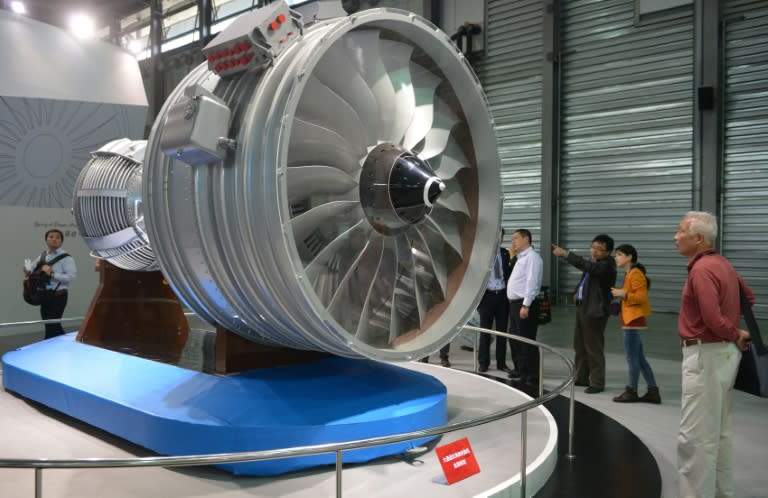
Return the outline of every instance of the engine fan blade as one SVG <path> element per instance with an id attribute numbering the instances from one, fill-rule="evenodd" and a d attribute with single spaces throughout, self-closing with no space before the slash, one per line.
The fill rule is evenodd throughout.
<path id="1" fill-rule="evenodd" d="M 461 213 L 468 217 L 470 216 L 469 210 L 461 187 L 457 180 L 454 178 L 445 180 L 446 187 L 438 199 L 436 205 L 453 211 Z"/>
<path id="2" fill-rule="evenodd" d="M 379 115 L 378 138 L 382 141 L 392 128 L 394 121 L 393 104 L 395 100 L 395 90 L 390 79 L 387 74 L 387 70 L 380 55 L 379 38 L 380 32 L 376 30 L 357 30 L 345 37 L 344 41 L 349 58 L 371 90 L 377 101 L 380 111 Z"/>
<path id="3" fill-rule="evenodd" d="M 287 193 L 289 204 L 319 194 L 329 194 L 334 195 L 345 194 L 358 186 L 354 179 L 339 169 L 323 165 L 312 165 L 310 166 L 302 166 L 290 167 L 286 169 L 287 187 Z"/>
<path id="4" fill-rule="evenodd" d="M 343 280 L 354 270 L 362 252 L 366 249 L 367 241 L 371 230 L 365 220 L 360 220 L 356 225 L 345 231 L 325 246 L 305 269 L 307 277 L 314 287 L 323 304 L 327 306 L 337 292 Z"/>
<path id="5" fill-rule="evenodd" d="M 462 257 L 461 238 L 455 217 L 452 212 L 446 210 L 437 206 L 425 218 L 424 226 L 428 229 L 436 232 L 443 241 L 460 257 Z"/>
<path id="6" fill-rule="evenodd" d="M 313 74 L 307 82 L 297 110 L 297 116 L 301 119 L 314 123 L 320 123 L 336 132 L 343 137 L 347 138 L 358 158 L 364 157 L 368 143 L 362 121 L 351 105 L 323 83 Z"/>
<path id="7" fill-rule="evenodd" d="M 387 141 L 400 143 L 413 119 L 415 107 L 415 98 L 410 69 L 410 58 L 413 50 L 412 46 L 403 43 L 390 40 L 380 39 L 379 44 L 381 58 L 387 71 L 388 76 L 395 90 L 395 96 L 394 101 L 390 102 L 388 107 L 384 107 L 384 112 L 394 112 L 393 126 L 385 136 Z"/>
<path id="8" fill-rule="evenodd" d="M 388 339 L 388 344 L 394 344 L 400 335 L 419 329 L 425 313 L 424 305 L 421 294 L 418 289 L 413 270 L 413 260 L 410 244 L 405 236 L 401 234 L 393 238 L 396 261 L 396 267 L 395 287 L 392 300 L 391 316 Z"/>
<path id="9" fill-rule="evenodd" d="M 448 271 L 443 249 L 436 241 L 430 245 L 428 238 L 431 235 L 419 225 L 408 232 L 415 253 L 414 258 L 418 266 L 420 266 L 433 277 L 439 286 L 439 290 L 443 301 L 447 295 L 447 279 Z"/>
<path id="10" fill-rule="evenodd" d="M 424 138 L 424 143 L 417 155 L 426 160 L 433 158 L 444 151 L 448 143 L 451 131 L 453 127 L 459 120 L 453 111 L 445 102 L 440 99 L 435 99 L 435 116 L 433 125 L 431 129 Z"/>
<path id="11" fill-rule="evenodd" d="M 328 243 L 349 227 L 358 223 L 364 217 L 359 201 L 332 201 L 315 207 L 291 219 L 289 223 L 292 229 L 300 255 L 303 261 L 308 262 L 315 258 Z"/>
<path id="12" fill-rule="evenodd" d="M 415 108 L 413 118 L 411 123 L 407 130 L 403 139 L 403 146 L 410 149 L 416 146 L 425 136 L 431 128 L 433 123 L 435 90 L 440 82 L 440 78 L 421 66 L 411 62 L 410 66 L 411 76 L 413 81 L 415 100 Z"/>
<path id="13" fill-rule="evenodd" d="M 396 243 L 398 247 L 399 266 L 399 270 L 402 276 L 403 287 L 408 288 L 412 296 L 415 300 L 418 322 L 417 327 L 420 327 L 424 320 L 430 301 L 423 282 L 417 270 L 417 264 L 414 255 L 414 250 L 411 242 L 405 234 L 401 234 L 396 237 Z M 392 342 L 397 337 L 389 337 Z"/>
<path id="14" fill-rule="evenodd" d="M 469 161 L 454 140 L 450 138 L 446 147 L 442 154 L 438 155 L 429 162 L 436 174 L 441 178 L 445 180 L 455 177 L 459 170 L 470 167 Z M 422 159 L 426 159 L 420 156 Z"/>
<path id="15" fill-rule="evenodd" d="M 364 326 L 367 321 L 366 308 L 368 295 L 372 284 L 376 277 L 376 272 L 382 256 L 383 237 L 380 235 L 358 225 L 349 233 L 355 237 L 364 232 L 370 237 L 365 241 L 357 254 L 350 260 L 346 272 L 338 279 L 337 283 L 328 299 L 323 301 L 332 317 L 351 331 L 355 331 Z"/>
<path id="16" fill-rule="evenodd" d="M 340 39 L 326 53 L 315 69 L 314 74 L 321 82 L 347 102 L 355 111 L 364 126 L 367 145 L 376 145 L 376 140 L 378 136 L 379 114 L 380 110 L 378 102 L 371 89 L 356 68 L 348 63 L 348 57 L 344 43 Z"/>
<path id="17" fill-rule="evenodd" d="M 396 259 L 392 249 L 392 239 L 375 234 L 371 239 L 372 250 L 366 252 L 365 256 L 372 255 L 367 261 L 362 257 L 358 268 L 369 269 L 371 275 L 369 289 L 364 295 L 364 304 L 360 313 L 356 336 L 367 344 L 388 345 L 395 280 Z"/>
<path id="18" fill-rule="evenodd" d="M 330 165 L 349 173 L 358 172 L 360 168 L 359 159 L 366 154 L 367 149 L 359 147 L 353 147 L 349 142 L 336 132 L 320 125 L 296 118 L 294 121 L 290 139 L 287 163 L 289 167 L 319 164 Z"/>

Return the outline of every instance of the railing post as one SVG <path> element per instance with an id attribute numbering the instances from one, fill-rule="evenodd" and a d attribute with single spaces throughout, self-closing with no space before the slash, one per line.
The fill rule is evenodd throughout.
<path id="1" fill-rule="evenodd" d="M 538 374 L 539 381 L 539 388 L 538 395 L 541 396 L 543 395 L 543 384 L 544 374 L 543 376 L 544 369 L 543 365 L 544 353 L 543 349 L 540 347 L 536 347 L 539 355 L 539 376 Z"/>
<path id="2" fill-rule="evenodd" d="M 527 410 L 520 413 L 521 417 L 521 463 L 520 496 L 522 498 L 526 498 L 526 478 L 527 456 Z"/>
<path id="3" fill-rule="evenodd" d="M 35 479 L 35 483 L 34 488 L 35 498 L 42 498 L 42 468 L 35 467 L 34 472 Z"/>
<path id="4" fill-rule="evenodd" d="M 575 398 L 575 379 L 571 385 L 571 390 L 569 404 L 569 415 L 568 438 L 568 451 L 565 457 L 569 460 L 575 459 L 575 455 L 573 452 L 574 424 Z"/>
<path id="5" fill-rule="evenodd" d="M 342 498 L 342 451 L 337 449 L 336 454 L 336 498 Z"/>

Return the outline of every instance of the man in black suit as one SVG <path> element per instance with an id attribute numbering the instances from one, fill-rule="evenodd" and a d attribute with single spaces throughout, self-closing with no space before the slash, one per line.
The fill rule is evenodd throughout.
<path id="1" fill-rule="evenodd" d="M 488 284 L 478 308 L 481 328 L 491 329 L 495 322 L 495 330 L 507 333 L 509 305 L 506 294 L 506 285 L 512 270 L 512 264 L 509 252 L 504 247 L 499 247 L 497 256 L 494 260 L 490 278 Z M 491 334 L 481 332 L 479 342 L 478 356 L 479 372 L 486 372 L 490 365 L 490 352 Z M 507 338 L 500 336 L 496 336 L 496 347 L 495 352 L 497 369 L 509 373 L 513 371 L 506 365 L 506 348 Z M 502 241 L 505 233 L 503 227 L 500 232 Z"/>
<path id="2" fill-rule="evenodd" d="M 566 261 L 583 272 L 574 294 L 573 300 L 576 305 L 576 321 L 574 333 L 575 365 L 575 385 L 580 386 L 587 386 L 585 393 L 591 394 L 603 392 L 605 383 L 604 332 L 609 316 L 609 304 L 612 299 L 611 288 L 615 283 L 617 272 L 615 260 L 610 256 L 614 246 L 614 239 L 602 233 L 593 239 L 590 250 L 590 259 L 586 258 L 553 244 L 553 254 L 559 257 L 564 255 Z"/>

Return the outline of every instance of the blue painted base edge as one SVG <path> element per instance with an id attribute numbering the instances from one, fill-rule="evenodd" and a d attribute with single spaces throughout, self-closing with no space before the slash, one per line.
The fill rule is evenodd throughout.
<path id="1" fill-rule="evenodd" d="M 392 365 L 373 361 L 332 357 L 301 365 L 261 369 L 230 376 L 217 376 L 188 370 L 79 343 L 74 340 L 76 334 L 67 334 L 6 353 L 2 358 L 4 388 L 163 455 L 184 455 L 252 451 L 349 441 L 436 427 L 447 422 L 446 387 L 433 377 Z M 335 454 L 329 454 L 223 465 L 219 467 L 238 475 L 267 476 L 335 463 Z M 343 452 L 343 463 L 358 463 L 399 453 L 429 441 L 421 440 Z"/>

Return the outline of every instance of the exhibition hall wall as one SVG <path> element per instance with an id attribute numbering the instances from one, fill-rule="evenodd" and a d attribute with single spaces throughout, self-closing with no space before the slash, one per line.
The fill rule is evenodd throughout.
<path id="1" fill-rule="evenodd" d="M 147 109 L 147 101 L 137 62 L 133 56 L 106 42 L 79 40 L 69 33 L 49 25 L 4 11 L 0 11 L 0 46 L 14 48 L 0 51 L 0 127 L 0 245 L 2 249 L 0 268 L 0 323 L 39 319 L 38 308 L 27 305 L 21 296 L 23 259 L 37 257 L 45 249 L 44 232 L 52 227 L 61 230 L 65 236 L 64 249 L 74 257 L 78 268 L 78 279 L 71 287 L 65 317 L 83 316 L 99 282 L 88 249 L 80 237 L 71 211 L 73 189 L 80 170 L 90 160 L 90 154 L 109 141 L 123 137 L 142 139 Z"/>

